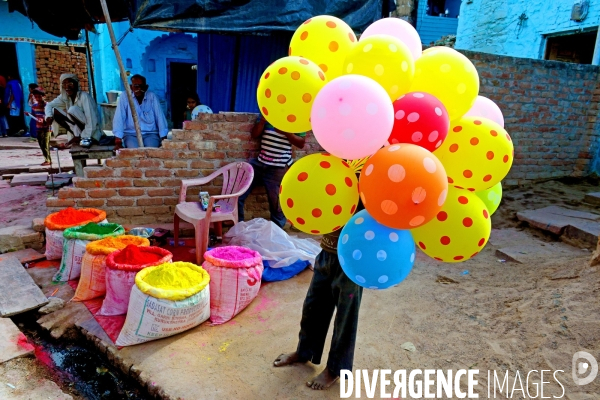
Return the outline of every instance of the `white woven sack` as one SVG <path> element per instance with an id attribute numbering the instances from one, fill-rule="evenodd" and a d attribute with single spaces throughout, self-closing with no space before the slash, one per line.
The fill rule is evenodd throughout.
<path id="1" fill-rule="evenodd" d="M 212 323 L 216 325 L 227 322 L 249 305 L 258 294 L 261 284 L 261 279 L 264 268 L 263 264 L 252 267 L 244 268 L 222 267 L 214 265 L 208 261 L 204 261 L 202 267 L 209 273 L 210 277 L 211 296 L 210 303 L 211 314 L 210 317 Z"/>
<path id="2" fill-rule="evenodd" d="M 61 263 L 59 269 L 53 278 L 53 281 L 66 281 L 75 279 L 80 277 L 82 260 L 85 253 L 87 244 L 92 242 L 88 240 L 74 239 L 65 239 L 63 245 L 63 249 Z"/>
<path id="3" fill-rule="evenodd" d="M 116 346 L 126 346 L 133 345 L 178 334 L 199 325 L 208 319 L 210 315 L 210 292 L 209 285 L 199 292 L 181 301 L 175 301 L 155 298 L 140 291 L 135 284 L 131 291 L 126 320 L 116 342 Z"/>
<path id="4" fill-rule="evenodd" d="M 64 239 L 63 234 L 65 230 L 51 230 L 45 227 L 46 241 L 46 246 L 45 255 L 47 260 L 59 260 L 62 258 Z"/>

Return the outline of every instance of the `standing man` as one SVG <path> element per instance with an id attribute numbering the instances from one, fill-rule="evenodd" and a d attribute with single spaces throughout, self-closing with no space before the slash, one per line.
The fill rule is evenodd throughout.
<path id="1" fill-rule="evenodd" d="M 146 78 L 137 74 L 132 77 L 130 86 L 134 96 L 134 103 L 137 111 L 144 147 L 153 147 L 157 148 L 161 146 L 161 142 L 167 137 L 168 131 L 168 125 L 164 114 L 161 108 L 158 96 L 152 92 L 148 91 L 149 86 L 146 83 Z M 119 97 L 113 121 L 113 130 L 116 140 L 116 150 L 124 144 L 124 148 L 137 148 L 139 147 L 132 115 L 128 99 L 125 94 Z"/>
<path id="2" fill-rule="evenodd" d="M 283 213 L 279 201 L 279 189 L 283 178 L 288 168 L 292 163 L 292 145 L 302 149 L 305 144 L 305 139 L 306 133 L 300 133 L 296 134 L 285 132 L 275 128 L 261 115 L 252 130 L 251 135 L 253 139 L 261 137 L 260 151 L 258 159 L 254 159 L 250 162 L 254 170 L 254 177 L 250 188 L 238 199 L 238 211 L 239 221 L 244 221 L 244 204 L 246 199 L 256 186 L 263 186 L 266 188 L 270 211 L 270 219 L 280 227 L 283 228 L 286 222 L 286 218 Z"/>
<path id="3" fill-rule="evenodd" d="M 55 99 L 47 103 L 45 109 L 46 121 L 49 125 L 55 122 L 67 130 L 69 140 L 67 147 L 73 144 L 79 144 L 84 147 L 90 147 L 94 141 L 98 142 L 103 134 L 99 124 L 99 117 L 96 102 L 89 93 L 81 91 L 79 87 L 79 80 L 76 74 L 65 73 L 60 76 L 61 90 L 61 94 Z M 58 132 L 58 128 L 55 124 L 53 131 L 55 136 Z"/>
<path id="4" fill-rule="evenodd" d="M 7 75 L 8 79 L 4 96 L 4 103 L 7 108 L 8 123 L 9 129 L 8 134 L 17 136 L 24 126 L 22 117 L 23 95 L 21 84 L 12 75 Z"/>

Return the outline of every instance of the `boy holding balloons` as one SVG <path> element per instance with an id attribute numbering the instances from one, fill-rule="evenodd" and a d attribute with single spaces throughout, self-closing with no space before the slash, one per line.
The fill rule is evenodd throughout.
<path id="1" fill-rule="evenodd" d="M 259 157 L 250 161 L 254 171 L 254 177 L 250 188 L 238 199 L 238 211 L 239 221 L 244 221 L 244 208 L 245 200 L 256 186 L 264 186 L 267 193 L 271 220 L 281 228 L 285 225 L 286 219 L 279 204 L 279 189 L 282 180 L 288 168 L 292 163 L 292 145 L 301 149 L 305 146 L 305 133 L 299 133 L 295 134 L 282 131 L 274 127 L 261 115 L 252 130 L 251 139 L 261 138 Z"/>
<path id="2" fill-rule="evenodd" d="M 274 361 L 273 366 L 278 367 L 310 361 L 315 364 L 320 364 L 326 337 L 334 310 L 336 310 L 333 335 L 326 367 L 320 374 L 305 384 L 312 389 L 317 390 L 327 389 L 338 380 L 341 369 L 352 370 L 358 322 L 358 317 L 362 296 L 363 287 L 358 285 L 348 278 L 341 267 L 337 252 L 338 242 L 342 228 L 323 236 L 321 243 L 322 250 L 316 258 L 314 268 L 314 273 L 303 306 L 298 345 L 296 352 L 281 355 Z M 360 201 L 355 212 L 365 209 Z"/>

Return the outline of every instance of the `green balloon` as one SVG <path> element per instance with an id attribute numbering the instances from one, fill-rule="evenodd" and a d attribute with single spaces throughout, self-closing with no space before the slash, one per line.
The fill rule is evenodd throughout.
<path id="1" fill-rule="evenodd" d="M 497 184 L 486 190 L 480 191 L 474 193 L 483 201 L 487 208 L 490 215 L 491 215 L 496 211 L 500 204 L 502 197 L 502 186 L 500 181 Z"/>

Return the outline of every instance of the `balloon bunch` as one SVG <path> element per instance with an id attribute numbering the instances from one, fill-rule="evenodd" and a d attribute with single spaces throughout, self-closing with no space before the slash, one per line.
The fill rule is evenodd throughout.
<path id="1" fill-rule="evenodd" d="M 279 130 L 296 133 L 312 130 L 319 144 L 328 152 L 309 155 L 296 162 L 285 175 L 280 190 L 280 203 L 286 216 L 298 229 L 310 234 L 326 234 L 342 228 L 338 245 L 338 256 L 342 267 L 353 282 L 368 288 L 383 289 L 401 282 L 411 270 L 415 259 L 415 242 L 427 256 L 443 262 L 462 262 L 474 257 L 487 243 L 491 230 L 490 216 L 499 205 L 502 193 L 500 181 L 506 176 L 512 164 L 514 153 L 511 138 L 505 130 L 501 110 L 490 100 L 479 95 L 479 79 L 477 70 L 468 58 L 451 48 L 433 47 L 423 51 L 418 33 L 409 23 L 395 18 L 382 19 L 369 26 L 358 40 L 350 27 L 340 19 L 325 15 L 308 19 L 295 32 L 290 43 L 289 56 L 277 60 L 264 71 L 257 90 L 259 108 L 266 119 Z M 365 209 L 355 214 L 360 196 Z M 359 181 L 354 173 L 361 169 Z"/>

